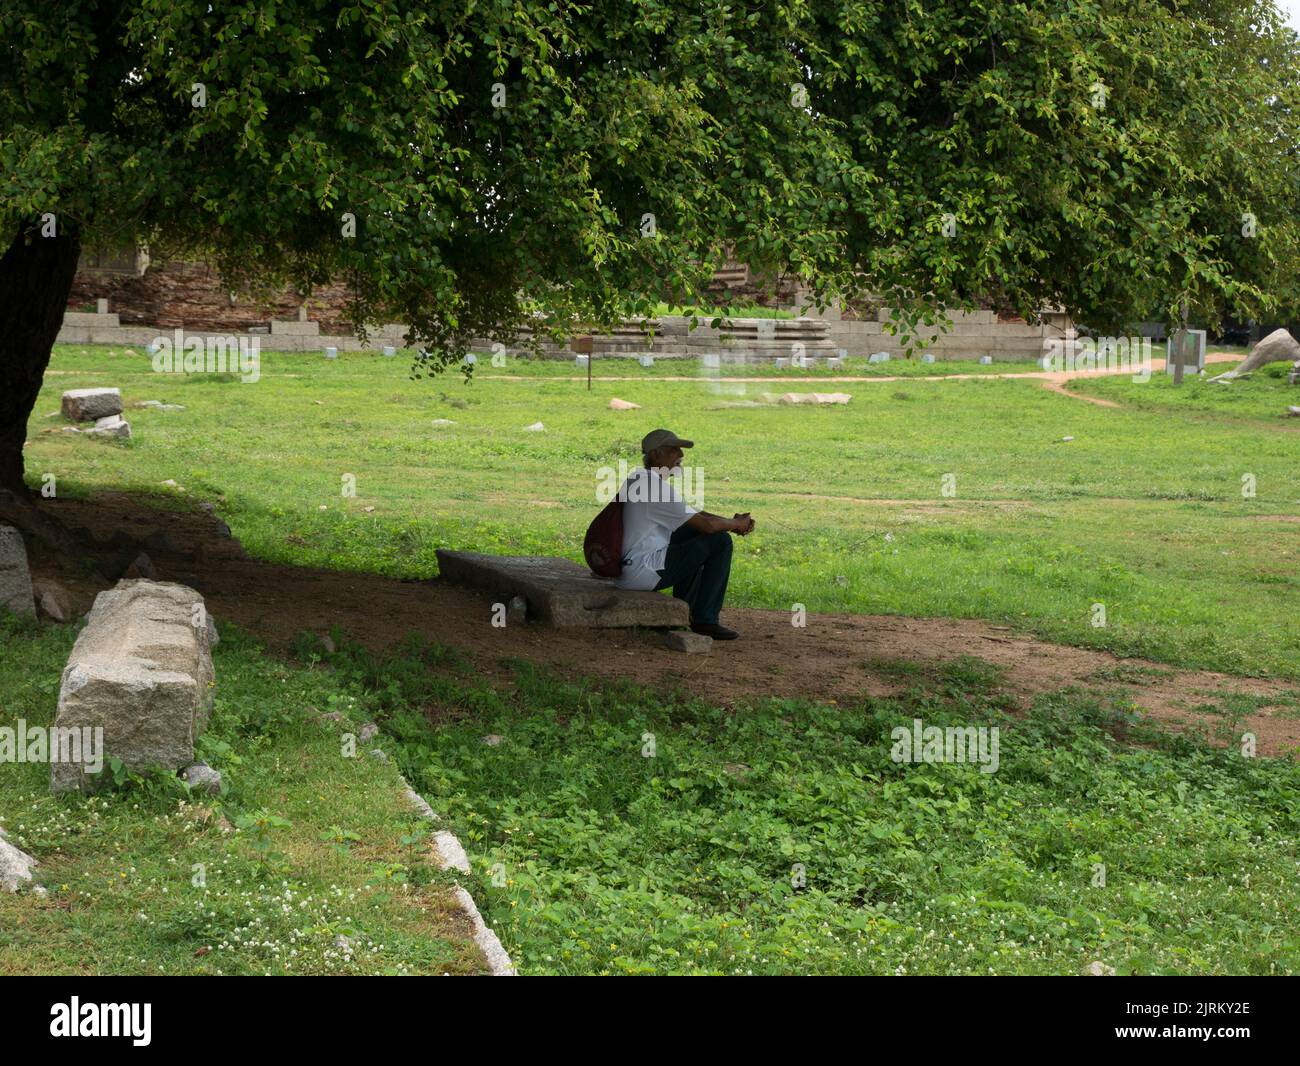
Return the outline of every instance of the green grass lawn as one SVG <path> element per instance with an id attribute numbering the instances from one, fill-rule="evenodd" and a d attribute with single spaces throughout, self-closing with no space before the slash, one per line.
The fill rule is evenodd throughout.
<path id="1" fill-rule="evenodd" d="M 1073 387 L 1123 402 L 1118 411 L 1051 393 L 1029 380 L 855 383 L 852 403 L 838 407 L 726 407 L 768 391 L 763 384 L 645 380 L 598 387 L 567 380 L 506 380 L 501 374 L 414 382 L 402 360 L 345 352 L 334 362 L 313 354 L 264 354 L 260 382 L 153 374 L 145 354 L 67 345 L 56 350 L 32 424 L 26 462 L 33 485 L 52 472 L 62 494 L 121 488 L 175 498 L 161 482 L 172 478 L 188 491 L 178 505 L 212 499 L 250 552 L 272 560 L 421 577 L 436 574 L 436 547 L 580 556 L 581 537 L 595 512 L 597 471 L 621 458 L 636 462 L 639 438 L 650 428 L 665 425 L 699 442 L 691 457 L 704 476 L 704 504 L 717 512 L 753 511 L 759 531 L 738 543 L 729 602 L 770 608 L 986 618 L 1065 642 L 1235 673 L 1300 678 L 1300 552 L 1290 518 L 1300 514 L 1296 428 L 1279 415 L 1298 395 L 1277 373 L 1258 374 L 1229 388 L 1188 381 L 1179 397 L 1160 374 L 1147 383 L 1093 379 Z M 48 432 L 64 388 L 119 384 L 128 403 L 149 398 L 184 404 L 185 411 L 127 410 L 136 435 L 127 445 Z M 609 411 L 614 395 L 642 405 L 640 412 Z M 1106 627 L 1093 627 L 1096 603 L 1106 605 Z M 341 495 L 347 474 L 355 475 L 356 497 Z M 1254 477 L 1255 496 L 1243 497 L 1243 476 Z"/>
<path id="2" fill-rule="evenodd" d="M 1095 960 L 1122 973 L 1294 973 L 1300 963 L 1296 834 L 1300 767 L 1153 731 L 1124 697 L 1058 691 L 1014 717 L 995 668 L 972 658 L 940 667 L 893 663 L 905 694 L 846 705 L 760 699 L 728 712 L 676 693 L 560 681 L 513 662 L 504 679 L 476 675 L 445 650 L 412 645 L 381 656 L 344 644 L 320 663 L 304 641 L 297 662 L 272 659 L 228 626 L 216 651 L 218 701 L 202 753 L 226 775 L 228 792 L 215 800 L 181 794 L 173 778 L 142 777 L 92 799 L 50 797 L 41 766 L 7 766 L 0 776 L 0 815 L 11 838 L 38 856 L 48 895 L 0 896 L 0 973 L 474 973 L 480 962 L 445 905 L 447 874 L 430 871 L 423 826 L 397 792 L 398 766 L 463 840 L 474 868 L 466 884 L 524 973 L 1074 973 Z M 1278 415 L 1296 395 L 1272 370 L 1230 387 L 1091 379 L 1071 387 L 1122 404 L 1103 409 L 1020 380 L 861 382 L 844 408 L 726 407 L 767 387 L 647 378 L 593 390 L 547 373 L 411 382 L 402 362 L 373 355 L 265 355 L 260 383 L 154 375 L 143 352 L 60 347 L 32 423 L 26 461 L 33 485 L 54 473 L 60 495 L 120 488 L 153 495 L 161 508 L 214 500 L 250 552 L 269 559 L 414 576 L 433 574 L 436 546 L 578 555 L 600 466 L 634 457 L 641 434 L 661 424 L 695 438 L 708 508 L 755 511 L 760 531 L 739 543 L 731 601 L 770 608 L 984 617 L 1073 643 L 1236 672 L 1300 678 L 1297 576 L 1295 430 Z M 0 637 L 0 722 L 48 723 L 73 630 L 5 622 Z M 183 412 L 127 408 L 136 436 L 126 445 L 50 432 L 63 389 L 118 384 L 127 399 L 183 403 Z M 999 769 L 892 761 L 891 729 L 912 722 L 1000 729 Z M 340 755 L 340 726 L 318 722 L 309 707 L 380 722 L 395 765 Z M 1244 707 L 1224 706 L 1221 739 L 1234 740 Z M 612 394 L 642 404 L 639 413 L 608 410 Z M 1106 604 L 1107 627 L 1092 627 L 1094 603 Z"/>
<path id="3" fill-rule="evenodd" d="M 222 796 L 190 795 L 174 775 L 139 776 L 91 797 L 50 795 L 48 765 L 9 762 L 0 767 L 0 822 L 14 844 L 38 857 L 37 877 L 48 894 L 0 892 L 0 974 L 415 974 L 478 973 L 483 963 L 443 885 L 449 879 L 427 863 L 429 825 L 405 802 L 396 768 L 368 754 L 377 742 L 356 745 L 356 756 L 345 755 L 342 734 L 366 720 L 365 703 L 329 674 L 268 659 L 248 638 L 229 628 L 213 655 L 220 684 L 209 728 L 200 739 L 200 753 L 224 775 Z M 76 634 L 72 626 L 38 628 L 6 614 L 0 618 L 0 726 L 48 726 L 52 721 L 62 669 Z M 315 712 L 338 711 L 348 722 L 317 721 Z"/>
<path id="4" fill-rule="evenodd" d="M 907 690 L 900 698 L 841 705 L 758 699 L 731 713 L 674 693 L 558 682 L 519 661 L 511 685 L 496 689 L 426 670 L 409 651 L 381 657 L 343 646 L 329 663 L 373 701 L 406 774 L 449 820 L 473 857 L 473 895 L 524 973 L 1074 974 L 1096 961 L 1123 973 L 1295 973 L 1300 961 L 1296 927 L 1300 768 L 1293 762 L 1254 758 L 1148 729 L 1130 703 L 1068 691 L 1041 697 L 1027 716 L 1010 716 L 997 669 L 975 658 L 927 668 L 908 661 L 892 664 Z M 905 764 L 893 760 L 893 728 L 926 725 L 998 728 L 997 772 L 968 763 Z M 436 729 L 425 718 L 428 707 L 439 709 Z"/>

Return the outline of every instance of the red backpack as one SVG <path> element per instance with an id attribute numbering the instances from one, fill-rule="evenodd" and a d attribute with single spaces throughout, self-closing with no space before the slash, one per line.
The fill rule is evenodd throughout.
<path id="1" fill-rule="evenodd" d="M 622 568 L 623 528 L 623 501 L 616 497 L 602 509 L 589 526 L 584 541 L 584 557 L 590 569 L 598 576 L 608 578 L 619 577 Z"/>

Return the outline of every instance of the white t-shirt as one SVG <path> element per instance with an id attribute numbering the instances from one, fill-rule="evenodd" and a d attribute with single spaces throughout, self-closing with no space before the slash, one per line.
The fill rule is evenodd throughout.
<path id="1" fill-rule="evenodd" d="M 672 534 L 697 511 L 686 504 L 675 486 L 654 471 L 641 468 L 631 473 L 620 489 L 619 498 L 623 500 L 623 569 L 615 584 L 622 588 L 639 590 L 653 589 L 661 578 L 657 571 L 664 567 L 667 548 Z"/>

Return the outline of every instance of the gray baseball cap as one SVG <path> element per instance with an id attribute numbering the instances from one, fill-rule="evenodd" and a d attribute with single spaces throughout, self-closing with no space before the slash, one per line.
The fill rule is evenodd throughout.
<path id="1" fill-rule="evenodd" d="M 659 448 L 674 446 L 682 448 L 693 448 L 693 441 L 683 439 L 667 429 L 657 429 L 652 431 L 643 438 L 641 446 L 643 454 L 647 454 Z"/>

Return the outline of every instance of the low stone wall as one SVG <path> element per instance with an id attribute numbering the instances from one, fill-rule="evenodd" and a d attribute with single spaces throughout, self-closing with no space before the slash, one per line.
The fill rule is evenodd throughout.
<path id="1" fill-rule="evenodd" d="M 952 311 L 948 314 L 954 324 L 945 334 L 936 326 L 920 326 L 915 333 L 919 338 L 934 339 L 925 349 L 914 350 L 913 358 L 926 351 L 941 360 L 974 360 L 988 354 L 996 360 L 1035 360 L 1045 353 L 1048 339 L 1062 339 L 1071 324 L 1071 318 L 1062 312 L 1042 311 L 1042 322 L 1036 325 L 1017 318 L 1001 318 L 991 309 L 969 312 Z M 892 319 L 892 311 L 885 309 L 856 318 L 843 318 L 834 310 L 820 316 L 811 308 L 807 313 L 827 325 L 832 345 L 853 357 L 884 351 L 896 358 L 904 356 L 905 338 L 887 332 L 886 327 Z"/>
<path id="2" fill-rule="evenodd" d="M 258 327 L 248 330 L 194 327 L 184 327 L 186 336 L 215 336 L 256 339 L 262 349 L 282 351 L 320 351 L 327 347 L 334 347 L 341 351 L 377 351 L 386 346 L 401 348 L 406 326 L 393 324 L 373 328 L 368 337 L 368 343 L 363 344 L 352 333 L 324 334 L 318 321 L 272 321 L 269 327 Z M 173 327 L 122 324 L 117 313 L 95 313 L 67 312 L 56 340 L 60 344 L 106 344 L 144 348 L 160 336 L 173 341 Z"/>
<path id="3" fill-rule="evenodd" d="M 237 333 L 269 325 L 273 320 L 294 318 L 304 301 L 297 293 L 287 289 L 268 301 L 255 301 L 246 295 L 225 290 L 215 269 L 203 263 L 177 261 L 152 263 L 141 273 L 102 272 L 86 268 L 82 267 L 75 276 L 67 307 L 72 312 L 86 312 L 100 300 L 105 298 L 123 325 L 167 329 L 182 328 L 194 332 Z M 305 302 L 311 316 L 331 336 L 350 332 L 343 312 L 348 292 L 346 284 L 333 283 L 319 286 Z"/>
<path id="4" fill-rule="evenodd" d="M 861 356 L 883 351 L 900 358 L 904 352 L 903 338 L 885 332 L 889 312 L 884 310 L 882 319 L 845 319 L 826 316 L 794 318 L 738 318 L 717 329 L 704 318 L 691 330 L 689 319 L 675 316 L 621 326 L 608 333 L 572 337 L 564 346 L 542 337 L 540 358 L 569 360 L 586 352 L 597 358 L 652 356 L 657 359 L 694 358 L 717 355 L 723 362 L 840 355 Z M 918 336 L 938 338 L 926 350 L 940 359 L 975 359 L 988 354 L 999 360 L 1036 359 L 1045 352 L 1047 339 L 1064 337 L 1069 317 L 1048 312 L 1040 325 L 998 319 L 992 310 L 953 314 L 954 326 L 942 336 L 937 327 L 920 327 Z M 388 345 L 401 350 L 406 327 L 396 323 L 372 328 L 365 345 L 350 333 L 326 333 L 321 322 L 298 318 L 247 331 L 185 327 L 186 334 L 256 338 L 265 350 L 318 351 L 330 346 L 340 351 L 377 351 Z M 96 343 L 144 347 L 160 336 L 172 337 L 172 328 L 124 324 L 117 313 L 67 312 L 56 342 L 65 344 Z M 532 355 L 531 335 L 526 331 L 503 350 L 510 355 Z M 485 338 L 476 338 L 472 347 L 476 352 L 491 353 L 494 345 Z"/>
<path id="5" fill-rule="evenodd" d="M 380 326 L 366 346 L 356 340 L 344 315 L 348 292 L 344 283 L 322 285 L 305 300 L 289 289 L 261 302 L 224 289 L 216 272 L 206 264 L 176 261 L 139 264 L 126 271 L 98 270 L 85 258 L 72 287 L 60 342 L 146 345 L 161 332 L 182 328 L 191 333 L 262 336 L 262 346 L 272 350 L 309 351 L 329 346 L 346 352 L 402 346 L 403 326 Z M 687 331 L 687 318 L 665 317 L 654 322 L 658 334 L 651 339 L 633 322 L 606 334 L 574 339 L 565 347 L 543 341 L 542 357 L 570 359 L 587 351 L 597 357 L 650 355 L 661 359 L 729 353 L 759 359 L 799 356 L 798 343 L 807 355 L 867 355 L 881 350 L 900 357 L 905 345 L 884 331 L 890 311 L 841 312 L 837 305 L 823 314 L 806 307 L 807 291 L 790 279 L 758 275 L 742 262 L 728 262 L 716 275 L 710 292 L 718 299 L 792 308 L 802 316 L 796 319 L 734 319 L 728 330 L 714 330 L 705 319 L 695 331 Z M 1021 319 L 1000 319 L 993 310 L 954 314 L 954 328 L 927 350 L 944 359 L 974 359 L 986 354 L 998 359 L 1035 359 L 1044 352 L 1046 339 L 1062 336 L 1070 321 L 1065 315 L 1047 311 L 1042 325 L 1032 325 Z M 526 331 L 506 352 L 518 355 L 530 350 Z M 776 335 L 768 335 L 763 322 L 776 322 Z M 483 339 L 475 349 L 490 353 L 492 344 Z M 937 329 L 925 328 L 920 336 L 937 335 Z M 87 313 L 98 304 L 101 314 Z"/>
<path id="6" fill-rule="evenodd" d="M 570 338 L 568 345 L 560 346 L 543 337 L 541 348 L 541 358 L 573 359 L 576 354 L 589 353 L 595 358 L 652 356 L 657 359 L 692 358 L 714 355 L 726 360 L 790 358 L 801 353 L 811 357 L 837 355 L 837 350 L 827 322 L 813 319 L 734 318 L 724 327 L 714 328 L 708 319 L 700 319 L 693 330 L 688 317 L 666 316 L 647 322 L 644 328 L 638 323 L 626 323 L 609 333 Z M 516 355 L 530 354 L 531 335 L 523 333 L 516 344 L 504 347 L 507 354 Z M 475 348 L 487 352 L 493 349 L 486 339 L 477 339 Z"/>

